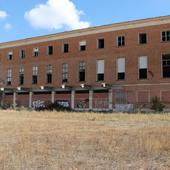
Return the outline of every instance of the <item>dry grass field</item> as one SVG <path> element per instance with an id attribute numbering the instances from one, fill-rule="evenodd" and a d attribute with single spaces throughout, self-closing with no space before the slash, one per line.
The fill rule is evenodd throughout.
<path id="1" fill-rule="evenodd" d="M 153 170 L 170 170 L 170 114 L 148 114 L 113 114 L 79 113 L 45 112 L 9 111 L 0 111 L 0 170 Z"/>

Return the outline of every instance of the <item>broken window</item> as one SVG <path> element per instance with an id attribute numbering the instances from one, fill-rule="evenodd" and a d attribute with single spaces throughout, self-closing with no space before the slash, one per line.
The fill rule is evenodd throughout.
<path id="1" fill-rule="evenodd" d="M 163 55 L 162 56 L 162 70 L 163 78 L 169 78 L 170 76 L 170 54 L 165 54 Z"/>
<path id="2" fill-rule="evenodd" d="M 163 42 L 167 42 L 170 41 L 170 30 L 166 30 L 168 31 L 162 31 L 162 40 Z"/>
<path id="3" fill-rule="evenodd" d="M 20 51 L 20 55 L 19 53 L 21 59 L 24 59 L 26 57 L 25 50 L 21 49 Z"/>
<path id="4" fill-rule="evenodd" d="M 46 72 L 46 80 L 47 84 L 51 84 L 52 82 L 52 65 L 47 65 Z"/>
<path id="5" fill-rule="evenodd" d="M 80 82 L 85 81 L 85 69 L 86 65 L 85 67 L 85 62 L 83 61 L 82 60 L 79 64 L 79 80 Z"/>
<path id="6" fill-rule="evenodd" d="M 48 46 L 48 47 L 47 51 L 48 55 L 53 55 L 53 46 Z"/>
<path id="7" fill-rule="evenodd" d="M 118 47 L 125 46 L 125 36 L 118 36 L 117 39 L 117 45 Z"/>
<path id="8" fill-rule="evenodd" d="M 97 63 L 97 81 L 104 81 L 104 60 L 98 60 Z"/>
<path id="9" fill-rule="evenodd" d="M 11 85 L 12 81 L 12 69 L 10 67 L 7 71 L 7 85 Z"/>
<path id="10" fill-rule="evenodd" d="M 32 84 L 37 84 L 38 82 L 38 66 L 33 66 L 32 71 Z"/>
<path id="11" fill-rule="evenodd" d="M 118 58 L 117 61 L 117 79 L 120 80 L 124 80 L 125 78 L 125 58 Z"/>
<path id="12" fill-rule="evenodd" d="M 63 64 L 62 65 L 62 82 L 64 83 L 68 82 L 68 65 L 69 64 L 65 63 Z"/>
<path id="13" fill-rule="evenodd" d="M 80 51 L 85 51 L 86 49 L 86 41 L 80 41 L 79 43 L 79 47 Z"/>
<path id="14" fill-rule="evenodd" d="M 38 57 L 39 53 L 39 48 L 34 48 L 33 51 L 33 57 Z"/>
<path id="15" fill-rule="evenodd" d="M 22 85 L 24 84 L 24 67 L 22 65 L 19 69 L 19 84 Z"/>
<path id="16" fill-rule="evenodd" d="M 147 56 L 143 56 L 139 57 L 139 79 L 147 79 L 147 71 L 148 65 L 147 60 Z"/>
<path id="17" fill-rule="evenodd" d="M 64 43 L 63 46 L 63 51 L 64 53 L 68 53 L 69 51 L 69 44 L 68 43 Z"/>
<path id="18" fill-rule="evenodd" d="M 140 33 L 139 36 L 139 44 L 146 44 L 147 42 L 147 34 L 145 33 Z"/>
<path id="19" fill-rule="evenodd" d="M 8 60 L 12 60 L 13 58 L 13 52 L 8 52 L 7 56 Z"/>
<path id="20" fill-rule="evenodd" d="M 98 49 L 103 49 L 105 47 L 105 43 L 103 38 L 99 39 L 98 40 Z"/>

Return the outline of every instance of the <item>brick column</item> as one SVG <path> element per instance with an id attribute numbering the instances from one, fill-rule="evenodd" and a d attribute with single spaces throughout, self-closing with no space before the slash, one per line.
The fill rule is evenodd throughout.
<path id="1" fill-rule="evenodd" d="M 75 90 L 72 90 L 71 93 L 71 109 L 73 109 L 74 111 L 75 105 Z"/>
<path id="2" fill-rule="evenodd" d="M 89 90 L 89 110 L 92 110 L 93 108 L 93 90 Z"/>

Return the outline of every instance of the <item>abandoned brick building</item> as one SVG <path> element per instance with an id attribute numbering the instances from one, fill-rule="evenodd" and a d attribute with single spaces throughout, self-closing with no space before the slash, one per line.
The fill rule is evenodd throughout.
<path id="1" fill-rule="evenodd" d="M 49 35 L 8 42 L 4 43 L 0 43 L 0 85 L 2 96 L 1 104 L 6 105 L 33 107 L 38 104 L 42 104 L 42 102 L 49 101 L 53 102 L 57 101 L 64 106 L 69 106 L 73 109 L 96 110 L 112 110 L 119 106 L 124 107 L 137 107 L 144 106 L 148 107 L 153 97 L 157 96 L 167 107 L 170 102 L 170 16 L 160 17 L 101 26 Z"/>

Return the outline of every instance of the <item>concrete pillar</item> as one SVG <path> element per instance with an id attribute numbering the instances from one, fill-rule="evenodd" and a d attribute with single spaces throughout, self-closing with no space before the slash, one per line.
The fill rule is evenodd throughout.
<path id="1" fill-rule="evenodd" d="M 109 97 L 108 95 L 109 99 L 109 110 L 113 110 L 113 89 L 111 89 L 113 88 L 109 89 Z"/>
<path id="2" fill-rule="evenodd" d="M 75 105 L 75 90 L 72 90 L 71 93 L 71 109 L 73 109 L 74 111 Z"/>
<path id="3" fill-rule="evenodd" d="M 1 96 L 1 107 L 5 106 L 4 105 L 4 98 L 5 92 L 4 91 L 0 92 L 2 93 Z"/>
<path id="4" fill-rule="evenodd" d="M 16 91 L 13 91 L 13 107 L 15 110 L 16 106 Z"/>
<path id="5" fill-rule="evenodd" d="M 89 110 L 92 110 L 93 108 L 93 90 L 89 90 Z"/>
<path id="6" fill-rule="evenodd" d="M 32 98 L 33 92 L 31 90 L 29 93 L 29 108 L 32 108 Z"/>
<path id="7" fill-rule="evenodd" d="M 51 95 L 51 102 L 54 103 L 55 101 L 55 90 L 52 90 Z"/>

